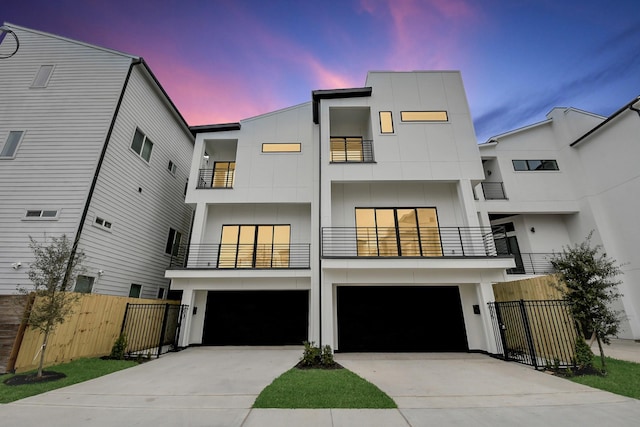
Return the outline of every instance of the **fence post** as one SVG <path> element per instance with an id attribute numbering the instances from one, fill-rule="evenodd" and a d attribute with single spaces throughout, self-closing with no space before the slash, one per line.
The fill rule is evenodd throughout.
<path id="1" fill-rule="evenodd" d="M 499 302 L 495 302 L 494 305 L 498 326 L 502 347 L 503 357 L 505 361 L 510 361 L 509 356 L 507 348 L 506 337 L 506 325 L 503 323 L 501 311 Z"/>
<path id="2" fill-rule="evenodd" d="M 163 317 L 162 327 L 161 328 L 158 346 L 157 358 L 159 358 L 161 353 L 163 342 L 164 340 L 166 327 L 168 318 L 169 308 L 169 304 L 165 304 L 165 309 Z"/>
<path id="3" fill-rule="evenodd" d="M 535 369 L 538 369 L 538 365 L 536 357 L 535 349 L 528 318 L 526 311 L 526 306 L 525 308 L 524 300 L 521 299 L 519 302 L 520 309 L 523 322 L 524 329 L 532 363 Z"/>
<path id="4" fill-rule="evenodd" d="M 125 329 L 127 318 L 127 317 L 129 310 L 130 303 L 127 303 L 125 309 L 125 313 L 124 315 L 120 333 L 121 336 Z"/>

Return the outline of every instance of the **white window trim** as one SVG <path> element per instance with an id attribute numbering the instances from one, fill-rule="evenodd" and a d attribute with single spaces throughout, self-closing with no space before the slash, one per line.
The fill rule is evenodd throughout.
<path id="1" fill-rule="evenodd" d="M 0 154 L 4 149 L 4 148 L 8 141 L 9 135 L 13 132 L 21 132 L 21 135 L 12 156 L 0 156 L 0 160 L 12 160 L 16 158 L 18 151 L 26 133 L 26 131 L 24 130 L 10 130 L 0 148 Z"/>
<path id="2" fill-rule="evenodd" d="M 113 226 L 113 221 L 106 219 L 105 217 L 96 215 L 92 223 L 93 226 L 100 229 L 108 232 L 112 232 Z M 106 224 L 110 224 L 110 226 L 104 225 Z"/>
<path id="3" fill-rule="evenodd" d="M 59 219 L 60 209 L 25 209 L 22 219 L 22 221 L 55 221 Z M 54 211 L 56 212 L 55 216 L 42 216 L 46 210 L 50 212 Z M 40 214 L 39 216 L 26 216 L 30 212 L 34 212 L 39 210 Z"/>
<path id="4" fill-rule="evenodd" d="M 133 137 L 132 136 L 131 141 L 129 144 L 129 150 L 133 153 L 145 164 L 150 167 L 150 162 L 153 155 L 153 147 L 156 144 L 150 139 L 146 133 L 142 131 L 139 127 L 136 127 L 134 131 Z M 139 131 L 144 137 L 141 148 L 140 149 L 140 153 L 136 152 L 132 147 L 133 143 L 133 139 L 136 131 Z M 144 147 L 147 140 L 152 144 L 152 150 L 148 161 L 142 157 L 142 152 L 144 151 Z"/>
<path id="5" fill-rule="evenodd" d="M 176 175 L 177 170 L 177 166 L 175 162 L 171 160 L 169 160 L 169 162 L 167 166 L 167 171 L 172 175 L 175 177 Z"/>
<path id="6" fill-rule="evenodd" d="M 134 298 L 141 299 L 143 294 L 144 289 L 144 285 L 137 283 L 131 283 L 130 286 L 129 291 L 130 289 L 129 296 L 133 285 L 140 286 L 140 292 L 138 297 L 127 296 L 129 297 L 127 298 Z"/>

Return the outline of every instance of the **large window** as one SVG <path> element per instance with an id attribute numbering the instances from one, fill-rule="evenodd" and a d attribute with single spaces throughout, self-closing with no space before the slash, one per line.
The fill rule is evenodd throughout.
<path id="1" fill-rule="evenodd" d="M 447 111 L 401 111 L 401 120 L 404 122 L 444 122 L 448 121 L 448 116 Z"/>
<path id="2" fill-rule="evenodd" d="M 132 143 L 131 148 L 143 159 L 147 162 L 149 162 L 151 154 L 153 147 L 153 143 L 149 140 L 147 136 L 138 129 L 136 129 Z"/>
<path id="3" fill-rule="evenodd" d="M 512 160 L 513 166 L 515 171 L 546 171 L 550 170 L 555 171 L 559 170 L 556 160 Z"/>
<path id="4" fill-rule="evenodd" d="M 330 161 L 335 163 L 354 162 L 372 162 L 373 160 L 371 141 L 364 141 L 362 137 L 330 137 Z"/>
<path id="5" fill-rule="evenodd" d="M 356 208 L 357 244 L 358 256 L 442 256 L 442 251 L 436 208 Z"/>
<path id="6" fill-rule="evenodd" d="M 290 242 L 290 225 L 223 225 L 218 264 L 218 268 L 289 268 Z"/>
<path id="7" fill-rule="evenodd" d="M 232 188 L 233 186 L 235 171 L 235 162 L 215 162 L 213 171 L 212 188 Z"/>
<path id="8" fill-rule="evenodd" d="M 24 131 L 10 131 L 8 136 L 0 152 L 0 159 L 13 159 L 15 156 L 18 147 L 23 137 Z"/>

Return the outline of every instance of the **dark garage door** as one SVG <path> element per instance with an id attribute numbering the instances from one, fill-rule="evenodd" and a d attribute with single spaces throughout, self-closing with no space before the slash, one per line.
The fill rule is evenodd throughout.
<path id="1" fill-rule="evenodd" d="M 299 345 L 308 337 L 308 308 L 309 302 L 308 291 L 208 291 L 203 338 L 203 345 Z"/>
<path id="2" fill-rule="evenodd" d="M 458 287 L 411 287 L 407 286 L 361 287 L 337 287 L 338 347 L 339 351 L 364 352 L 444 352 L 467 351 L 468 347 Z"/>

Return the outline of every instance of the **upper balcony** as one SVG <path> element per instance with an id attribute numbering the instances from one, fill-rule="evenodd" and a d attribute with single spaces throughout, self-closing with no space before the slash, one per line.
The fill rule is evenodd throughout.
<path id="1" fill-rule="evenodd" d="M 393 227 L 389 228 L 377 227 L 324 227 L 322 231 L 322 256 L 326 258 L 429 258 L 498 257 L 491 227 Z"/>
<path id="2" fill-rule="evenodd" d="M 516 267 L 507 270 L 507 274 L 540 275 L 541 274 L 554 274 L 556 271 L 551 263 L 553 253 L 515 253 L 513 254 L 516 266 Z"/>
<path id="3" fill-rule="evenodd" d="M 373 144 L 373 140 L 366 140 L 359 136 L 357 137 L 336 137 L 332 136 L 330 139 L 330 163 L 374 163 Z"/>
<path id="4" fill-rule="evenodd" d="M 485 182 L 480 183 L 482 188 L 485 201 L 486 200 L 507 200 L 506 194 L 504 188 L 503 182 Z"/>

